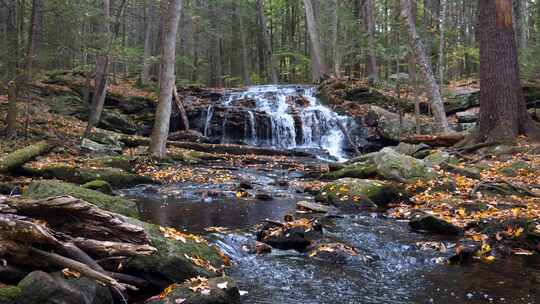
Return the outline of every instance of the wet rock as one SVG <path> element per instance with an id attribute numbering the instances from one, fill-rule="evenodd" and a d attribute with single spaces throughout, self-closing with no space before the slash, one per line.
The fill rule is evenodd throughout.
<path id="1" fill-rule="evenodd" d="M 384 178 L 395 181 L 412 183 L 418 180 L 429 180 L 437 177 L 437 173 L 429 166 L 424 161 L 416 159 L 413 157 L 398 153 L 390 148 L 385 148 L 375 154 L 373 160 L 376 165 L 378 175 Z"/>
<path id="2" fill-rule="evenodd" d="M 299 201 L 298 203 L 297 201 L 296 207 L 297 209 L 303 211 L 307 211 L 317 213 L 327 213 L 333 210 L 334 209 L 330 206 L 325 205 L 316 203 L 314 202 L 303 201 Z"/>
<path id="3" fill-rule="evenodd" d="M 477 121 L 478 119 L 479 107 L 475 107 L 465 111 L 459 112 L 456 113 L 456 117 L 459 123 L 465 123 L 465 124 L 478 122 Z"/>
<path id="4" fill-rule="evenodd" d="M 339 170 L 333 171 L 328 172 L 321 175 L 321 179 L 330 180 L 334 180 L 347 177 L 352 178 L 365 178 L 376 177 L 377 173 L 376 165 L 374 163 L 364 162 L 354 163 L 354 164 L 343 167 Z"/>
<path id="5" fill-rule="evenodd" d="M 267 191 L 258 191 L 255 195 L 256 198 L 260 200 L 266 201 L 270 201 L 274 199 L 272 193 L 271 193 Z"/>
<path id="6" fill-rule="evenodd" d="M 249 190 L 253 189 L 253 185 L 252 182 L 246 179 L 242 179 L 240 182 L 239 187 L 241 189 L 245 189 Z"/>
<path id="7" fill-rule="evenodd" d="M 239 290 L 234 279 L 227 277 L 221 277 L 217 278 L 212 278 L 207 280 L 202 278 L 195 278 L 182 284 L 178 284 L 171 286 L 172 289 L 165 292 L 158 296 L 153 297 L 145 302 L 151 304 L 168 304 L 172 303 L 191 304 L 240 304 L 241 302 Z"/>
<path id="8" fill-rule="evenodd" d="M 108 288 L 91 279 L 84 277 L 78 278 L 64 278 L 61 273 L 56 273 L 50 274 L 40 271 L 34 271 L 24 278 L 18 285 L 20 292 L 17 297 L 17 303 L 34 304 L 112 304 L 114 301 Z"/>
<path id="9" fill-rule="evenodd" d="M 414 213 L 411 217 L 409 224 L 411 228 L 415 230 L 419 230 L 426 231 L 432 233 L 446 235 L 459 235 L 462 231 L 462 229 L 444 220 L 434 216 L 421 213 Z"/>
<path id="10" fill-rule="evenodd" d="M 292 249 L 300 251 L 304 251 L 314 240 L 319 239 L 322 235 L 322 227 L 318 222 L 305 219 L 299 219 L 301 220 L 292 221 L 284 223 L 268 222 L 261 226 L 257 233 L 257 240 L 265 243 L 271 246 L 271 247 L 283 250 L 288 250 Z"/>
<path id="11" fill-rule="evenodd" d="M 41 199 L 58 196 L 69 195 L 89 202 L 103 209 L 131 217 L 138 217 L 138 210 L 136 205 L 134 202 L 118 197 L 109 196 L 98 191 L 83 188 L 77 185 L 54 180 L 39 180 L 31 183 L 28 189 L 25 193 L 26 196 L 36 199 Z"/>
<path id="12" fill-rule="evenodd" d="M 138 128 L 134 121 L 128 116 L 118 111 L 114 110 L 105 110 L 102 114 L 100 121 L 98 125 L 100 127 L 107 130 L 118 132 L 126 134 L 134 134 L 137 132 Z"/>
<path id="13" fill-rule="evenodd" d="M 20 190 L 18 186 L 14 184 L 7 182 L 0 182 L 0 194 L 6 195 L 19 194 Z"/>
<path id="14" fill-rule="evenodd" d="M 393 202 L 399 202 L 407 199 L 406 193 L 401 186 L 390 182 L 385 182 L 373 180 L 349 178 L 344 178 L 325 185 L 316 197 L 318 201 L 335 204 L 339 209 L 358 209 L 384 207 Z"/>
<path id="15" fill-rule="evenodd" d="M 308 257 L 318 259 L 329 263 L 338 264 L 345 264 L 353 258 L 359 256 L 359 253 L 357 249 L 351 246 L 345 244 L 339 243 L 319 243 L 309 248 L 307 253 Z"/>
<path id="16" fill-rule="evenodd" d="M 169 134 L 168 140 L 180 141 L 197 142 L 208 142 L 208 140 L 201 132 L 194 130 L 181 130 L 183 131 L 179 131 Z"/>
<path id="17" fill-rule="evenodd" d="M 113 195 L 113 191 L 112 187 L 108 182 L 101 180 L 95 180 L 81 185 L 82 188 L 98 191 L 105 194 L 109 195 Z"/>

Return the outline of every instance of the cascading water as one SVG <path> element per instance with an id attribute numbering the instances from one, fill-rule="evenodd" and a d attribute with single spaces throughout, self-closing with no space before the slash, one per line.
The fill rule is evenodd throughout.
<path id="1" fill-rule="evenodd" d="M 256 104 L 244 113 L 246 130 L 242 141 L 248 144 L 287 149 L 299 148 L 324 150 L 329 155 L 339 160 L 346 159 L 346 153 L 344 152 L 345 136 L 338 126 L 338 122 L 345 123 L 351 118 L 339 115 L 327 107 L 321 104 L 316 95 L 316 88 L 312 86 L 278 85 L 252 86 L 244 91 L 228 93 L 220 102 L 222 106 L 226 108 L 222 126 L 222 142 L 227 142 L 229 138 L 226 129 L 227 121 L 230 114 L 229 109 L 234 108 L 236 102 L 244 100 L 252 100 Z M 203 133 L 208 135 L 214 109 L 210 105 L 206 114 L 206 121 L 204 126 Z M 262 113 L 269 118 L 269 125 L 261 125 L 255 117 L 256 113 Z M 268 134 L 268 138 L 261 138 L 261 134 Z M 270 128 L 266 130 L 259 132 L 258 128 Z"/>

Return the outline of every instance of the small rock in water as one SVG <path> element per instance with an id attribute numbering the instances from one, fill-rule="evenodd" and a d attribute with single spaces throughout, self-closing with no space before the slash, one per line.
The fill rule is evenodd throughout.
<path id="1" fill-rule="evenodd" d="M 308 211 L 318 213 L 328 213 L 331 209 L 331 207 L 326 205 L 305 201 L 298 201 L 296 205 L 297 209 L 303 211 Z"/>
<path id="2" fill-rule="evenodd" d="M 442 219 L 438 218 L 434 216 L 421 213 L 415 213 L 411 218 L 409 225 L 415 230 L 422 230 L 433 233 L 445 235 L 459 235 L 462 231 L 460 228 Z"/>
<path id="3" fill-rule="evenodd" d="M 273 200 L 273 197 L 271 193 L 270 192 L 258 191 L 255 197 L 260 200 L 267 201 Z"/>

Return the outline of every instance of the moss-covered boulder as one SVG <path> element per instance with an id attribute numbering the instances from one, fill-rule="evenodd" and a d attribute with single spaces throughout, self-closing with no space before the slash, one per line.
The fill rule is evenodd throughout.
<path id="1" fill-rule="evenodd" d="M 435 166 L 439 166 L 444 163 L 456 164 L 459 163 L 459 160 L 445 151 L 437 151 L 435 152 L 430 154 L 426 157 L 423 159 L 426 164 L 433 167 Z"/>
<path id="2" fill-rule="evenodd" d="M 0 287 L 0 304 L 15 304 L 17 299 L 19 298 L 21 291 L 19 287 L 10 285 L 8 285 Z"/>
<path id="3" fill-rule="evenodd" d="M 127 172 L 120 169 L 110 168 L 95 169 L 93 168 L 82 168 L 59 165 L 55 165 L 49 166 L 35 168 L 28 166 L 24 166 L 24 169 L 27 174 L 34 176 L 42 177 L 48 179 L 57 179 L 78 184 L 84 184 L 96 180 L 100 180 L 107 181 L 112 186 L 116 188 L 126 188 L 141 184 L 147 184 L 156 183 L 151 178 Z"/>
<path id="4" fill-rule="evenodd" d="M 81 185 L 82 188 L 84 188 L 98 191 L 105 194 L 109 195 L 113 195 L 113 191 L 112 187 L 108 182 L 101 180 L 95 180 Z"/>
<path id="5" fill-rule="evenodd" d="M 318 201 L 334 204 L 341 208 L 361 208 L 384 207 L 393 202 L 398 202 L 407 199 L 406 192 L 399 185 L 389 182 L 373 180 L 350 178 L 342 178 L 324 186 L 316 197 Z"/>
<path id="6" fill-rule="evenodd" d="M 60 273 L 49 274 L 41 271 L 34 271 L 25 277 L 18 285 L 20 292 L 17 297 L 17 303 L 34 304 L 113 304 L 114 302 L 113 298 L 108 288 L 100 284 L 94 280 L 83 276 L 79 278 L 66 278 Z"/>
<path id="7" fill-rule="evenodd" d="M 171 303 L 194 304 L 240 304 L 241 302 L 239 290 L 234 280 L 228 277 L 220 277 L 218 278 L 212 278 L 207 281 L 202 282 L 199 280 L 190 281 L 172 286 L 172 290 L 166 292 L 161 295 L 149 299 L 146 303 L 151 304 L 167 304 Z M 191 289 L 197 286 L 203 286 L 202 288 L 196 289 Z"/>
<path id="8" fill-rule="evenodd" d="M 138 217 L 138 211 L 136 203 L 119 197 L 110 196 L 94 190 L 84 188 L 77 185 L 55 180 L 42 180 L 32 182 L 25 193 L 25 195 L 31 198 L 38 199 L 64 195 L 69 195 L 89 202 L 103 209 L 113 212 L 132 217 Z"/>
<path id="9" fill-rule="evenodd" d="M 373 177 L 377 175 L 377 171 L 375 163 L 365 162 L 358 162 L 360 163 L 355 163 L 341 168 L 335 171 L 331 171 L 326 173 L 321 176 L 322 179 L 329 180 L 334 180 L 347 177 L 354 178 L 368 178 Z"/>
<path id="10" fill-rule="evenodd" d="M 498 172 L 503 175 L 509 177 L 515 177 L 519 175 L 520 171 L 527 171 L 531 170 L 530 166 L 527 162 L 521 161 L 517 161 L 510 164 L 499 169 Z"/>
<path id="11" fill-rule="evenodd" d="M 131 157 L 123 155 L 116 156 L 110 156 L 95 158 L 88 160 L 87 164 L 94 167 L 104 167 L 121 169 L 127 172 L 133 173 L 137 161 L 137 157 Z"/>
<path id="12" fill-rule="evenodd" d="M 134 219 L 130 219 L 131 223 L 142 226 L 148 234 L 150 241 L 150 245 L 157 249 L 157 253 L 149 256 L 140 256 L 132 257 L 123 264 L 126 271 L 134 273 L 146 279 L 154 285 L 164 288 L 174 282 L 181 282 L 189 278 L 198 276 L 209 277 L 214 277 L 221 274 L 211 270 L 212 267 L 219 269 L 223 264 L 223 260 L 216 249 L 203 242 L 198 242 L 190 238 L 185 238 L 185 242 L 183 241 L 165 237 L 163 232 L 155 225 Z M 197 266 L 193 260 L 198 260 L 206 264 L 207 267 Z"/>
<path id="13" fill-rule="evenodd" d="M 390 148 L 385 148 L 374 155 L 373 160 L 376 165 L 378 175 L 386 179 L 391 180 L 410 183 L 419 180 L 429 180 L 437 177 L 437 173 L 428 165 L 423 161 L 410 156 L 401 154 Z"/>

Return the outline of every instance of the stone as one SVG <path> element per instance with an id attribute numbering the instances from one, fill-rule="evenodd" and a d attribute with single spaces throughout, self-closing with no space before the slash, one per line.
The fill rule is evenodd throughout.
<path id="1" fill-rule="evenodd" d="M 108 182 L 101 180 L 96 180 L 89 182 L 82 185 L 80 186 L 83 188 L 99 191 L 100 192 L 109 195 L 113 195 L 113 190 L 111 186 Z"/>
<path id="2" fill-rule="evenodd" d="M 276 249 L 287 250 L 293 249 L 299 251 L 304 251 L 307 247 L 311 245 L 313 241 L 322 237 L 322 226 L 316 222 L 308 222 L 300 220 L 301 221 L 296 221 L 288 222 L 283 225 L 279 225 L 276 223 L 270 222 L 264 223 L 257 232 L 257 241 L 265 243 Z"/>
<path id="3" fill-rule="evenodd" d="M 328 180 L 334 180 L 347 177 L 352 178 L 366 178 L 375 177 L 377 174 L 377 172 L 375 164 L 367 162 L 359 162 L 351 165 L 345 166 L 338 170 L 325 173 L 321 175 L 321 179 Z"/>
<path id="4" fill-rule="evenodd" d="M 20 292 L 17 297 L 18 303 L 33 304 L 111 304 L 115 302 L 108 288 L 91 279 L 82 276 L 81 278 L 64 278 L 61 273 L 56 273 L 50 274 L 40 271 L 34 271 L 26 276 L 18 285 Z"/>
<path id="5" fill-rule="evenodd" d="M 210 278 L 206 283 L 204 288 L 193 290 L 192 288 L 201 284 L 201 281 L 195 279 L 193 282 L 188 281 L 182 284 L 177 284 L 173 285 L 171 290 L 164 295 L 159 295 L 151 298 L 144 303 L 151 304 L 172 304 L 176 303 L 187 304 L 240 304 L 241 302 L 239 290 L 235 281 L 229 277 L 221 277 L 217 278 Z"/>
<path id="6" fill-rule="evenodd" d="M 395 202 L 406 201 L 408 196 L 402 187 L 393 183 L 374 180 L 350 178 L 342 178 L 324 186 L 316 196 L 316 200 L 336 205 L 339 209 L 359 209 L 385 207 L 389 204 Z"/>
<path id="7" fill-rule="evenodd" d="M 355 260 L 359 257 L 359 250 L 351 246 L 341 243 L 317 243 L 309 248 L 307 253 L 308 257 L 321 260 L 326 263 L 337 264 L 346 264 L 350 261 L 359 262 Z"/>
<path id="8" fill-rule="evenodd" d="M 448 152 L 439 150 L 435 152 L 428 155 L 428 156 L 423 159 L 426 164 L 432 167 L 437 166 L 439 166 L 444 163 L 456 164 L 460 161 L 455 157 L 449 154 Z"/>
<path id="9" fill-rule="evenodd" d="M 332 211 L 332 207 L 326 205 L 320 204 L 313 202 L 304 201 L 301 201 L 297 202 L 296 207 L 297 209 L 303 211 L 307 211 L 315 213 L 327 213 L 331 211 Z"/>
<path id="10" fill-rule="evenodd" d="M 462 229 L 444 220 L 439 218 L 432 215 L 425 214 L 419 213 L 414 213 L 411 217 L 409 224 L 412 229 L 426 231 L 432 233 L 444 235 L 458 235 L 462 233 Z"/>
<path id="11" fill-rule="evenodd" d="M 376 126 L 377 129 L 382 137 L 388 140 L 398 142 L 402 137 L 414 134 L 415 132 L 415 124 L 411 117 L 406 116 L 400 117 L 400 115 L 386 110 L 380 107 L 371 105 L 366 116 L 366 124 L 369 126 Z"/>
<path id="12" fill-rule="evenodd" d="M 267 191 L 258 191 L 255 195 L 256 198 L 260 200 L 266 201 L 270 201 L 274 199 L 272 193 L 271 193 Z"/>
<path id="13" fill-rule="evenodd" d="M 412 144 L 401 142 L 400 142 L 398 146 L 394 147 L 392 147 L 395 151 L 401 154 L 412 156 L 416 158 L 422 158 L 417 156 L 419 156 L 424 155 L 425 157 L 424 153 L 428 153 L 430 148 L 428 145 L 421 143 L 423 144 Z"/>
<path id="14" fill-rule="evenodd" d="M 122 133 L 127 134 L 134 134 L 137 132 L 138 128 L 134 121 L 127 115 L 120 112 L 116 110 L 110 110 L 108 109 L 103 111 L 100 121 L 98 125 L 101 128 L 108 130 Z"/>
<path id="15" fill-rule="evenodd" d="M 400 182 L 414 183 L 419 180 L 429 180 L 437 177 L 437 173 L 423 161 L 416 158 L 398 153 L 394 150 L 388 147 L 375 154 L 373 160 L 376 165 L 378 175 L 383 178 Z"/>
<path id="16" fill-rule="evenodd" d="M 108 145 L 99 143 L 87 138 L 84 138 L 81 143 L 81 148 L 84 152 L 88 152 L 96 154 L 105 154 L 103 155 L 112 154 L 118 154 L 122 152 L 122 147 L 120 146 Z"/>

